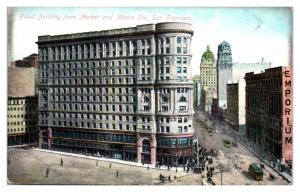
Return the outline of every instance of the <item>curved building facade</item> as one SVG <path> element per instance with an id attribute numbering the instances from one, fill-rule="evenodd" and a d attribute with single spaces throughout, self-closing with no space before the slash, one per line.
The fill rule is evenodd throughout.
<path id="1" fill-rule="evenodd" d="M 191 59 L 191 40 L 193 33 L 190 24 L 174 22 L 140 25 L 135 27 L 101 31 L 51 36 L 40 36 L 38 41 L 40 66 L 39 75 L 39 109 L 40 147 L 77 153 L 87 153 L 95 155 L 153 164 L 184 164 L 192 155 L 192 141 L 194 130 L 192 125 L 193 109 L 193 83 L 191 79 L 190 63 Z"/>

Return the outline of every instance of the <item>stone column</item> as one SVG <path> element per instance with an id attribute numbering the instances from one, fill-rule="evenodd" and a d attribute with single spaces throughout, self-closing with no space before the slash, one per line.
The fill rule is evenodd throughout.
<path id="1" fill-rule="evenodd" d="M 47 60 L 50 61 L 51 59 L 51 47 L 47 47 L 47 53 L 48 51 Z"/>
<path id="2" fill-rule="evenodd" d="M 81 49 L 81 45 L 77 45 L 78 51 L 78 59 L 83 59 L 82 56 L 82 51 L 84 50 Z"/>
<path id="3" fill-rule="evenodd" d="M 137 102 L 138 100 L 138 109 L 139 111 L 143 110 L 143 102 L 142 98 L 143 100 L 142 96 L 141 89 L 136 90 L 138 91 Z"/>
<path id="4" fill-rule="evenodd" d="M 112 57 L 113 53 L 112 55 L 112 50 L 113 46 L 111 42 L 109 42 L 108 51 L 109 49 L 108 56 L 108 57 Z"/>
<path id="5" fill-rule="evenodd" d="M 70 53 L 69 46 L 66 46 L 65 55 L 66 53 L 66 60 L 69 60 L 70 58 Z"/>
<path id="6" fill-rule="evenodd" d="M 190 112 L 193 108 L 193 90 L 189 88 L 188 91 L 189 89 L 189 101 L 188 99 L 189 106 L 189 110 Z"/>
<path id="7" fill-rule="evenodd" d="M 96 51 L 95 49 L 96 54 L 96 58 L 100 58 L 100 54 L 99 53 L 100 47 L 99 43 L 96 43 Z"/>
<path id="8" fill-rule="evenodd" d="M 141 159 L 142 147 L 142 141 L 139 135 L 137 137 L 137 159 L 138 163 L 141 163 Z"/>
<path id="9" fill-rule="evenodd" d="M 65 60 L 65 53 L 64 46 L 62 46 L 60 47 L 61 55 L 61 60 Z"/>
<path id="10" fill-rule="evenodd" d="M 151 165 L 156 165 L 156 151 L 157 143 L 155 135 L 152 135 L 151 140 Z"/>
<path id="11" fill-rule="evenodd" d="M 52 128 L 48 128 L 48 149 L 52 149 L 51 143 L 52 141 Z"/>
<path id="12" fill-rule="evenodd" d="M 41 130 L 39 130 L 39 139 L 38 143 L 39 141 L 38 145 L 39 143 L 39 148 L 42 148 L 42 141 L 43 141 L 42 137 L 43 133 L 42 135 L 43 131 Z"/>
<path id="13" fill-rule="evenodd" d="M 142 54 L 141 49 L 141 40 L 137 40 L 137 54 L 140 55 Z"/>
<path id="14" fill-rule="evenodd" d="M 83 49 L 84 55 L 84 59 L 85 59 L 89 58 L 87 56 L 87 46 L 88 45 L 84 44 L 84 51 Z"/>
<path id="15" fill-rule="evenodd" d="M 89 50 L 90 54 L 90 58 L 94 58 L 95 53 L 93 52 L 95 51 L 94 48 L 94 44 L 89 44 L 90 49 Z"/>
<path id="16" fill-rule="evenodd" d="M 72 51 L 71 49 L 72 55 L 72 59 L 75 59 L 75 45 L 72 45 Z"/>
<path id="17" fill-rule="evenodd" d="M 38 51 L 38 55 L 39 61 L 43 61 L 44 59 L 43 58 L 45 54 L 44 53 L 43 49 L 39 48 Z"/>
<path id="18" fill-rule="evenodd" d="M 170 107 L 170 112 L 171 110 L 173 114 L 174 113 L 176 109 L 176 96 L 174 95 L 176 95 L 175 91 L 176 93 L 175 89 L 171 88 L 170 89 L 170 99 L 169 103 Z"/>
<path id="19" fill-rule="evenodd" d="M 151 106 L 150 112 L 154 114 L 155 112 L 155 93 L 154 89 L 151 89 L 150 98 L 150 106 L 151 104 L 150 108 Z"/>
<path id="20" fill-rule="evenodd" d="M 155 54 L 156 52 L 155 40 L 154 35 L 151 39 L 151 46 L 150 44 L 151 48 L 151 54 Z"/>
<path id="21" fill-rule="evenodd" d="M 114 42 L 115 48 L 115 55 L 112 56 L 114 57 L 118 57 L 119 55 L 119 43 L 118 42 Z"/>

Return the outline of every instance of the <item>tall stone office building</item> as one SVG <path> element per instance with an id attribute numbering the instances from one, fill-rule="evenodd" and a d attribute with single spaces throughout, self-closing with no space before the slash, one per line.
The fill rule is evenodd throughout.
<path id="1" fill-rule="evenodd" d="M 200 66 L 200 73 L 202 88 L 202 96 L 201 101 L 202 101 L 201 105 L 203 110 L 206 112 L 210 113 L 211 111 L 212 99 L 217 97 L 216 90 L 217 87 L 216 82 L 216 63 L 215 58 L 213 53 L 207 45 L 207 49 L 202 55 Z"/>
<path id="2" fill-rule="evenodd" d="M 227 95 L 226 88 L 227 90 L 226 84 L 231 82 L 232 80 L 232 58 L 231 47 L 229 43 L 225 41 L 224 41 L 218 46 L 217 65 L 217 95 L 219 107 L 224 108 L 222 109 L 227 108 Z"/>
<path id="3" fill-rule="evenodd" d="M 78 153 L 86 153 L 127 160 L 154 164 L 158 163 L 183 164 L 192 156 L 192 141 L 194 130 L 192 125 L 193 109 L 193 82 L 191 78 L 190 64 L 191 58 L 191 40 L 193 33 L 190 24 L 184 23 L 170 22 L 166 23 L 139 25 L 134 27 L 101 31 L 38 37 L 40 75 L 39 80 L 39 127 L 40 131 L 39 140 L 40 147 L 55 150 L 60 150 Z"/>

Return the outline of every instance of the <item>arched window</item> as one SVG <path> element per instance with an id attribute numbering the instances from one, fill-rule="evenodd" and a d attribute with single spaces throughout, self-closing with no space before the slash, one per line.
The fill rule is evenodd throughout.
<path id="1" fill-rule="evenodd" d="M 162 100 L 164 103 L 168 102 L 168 97 L 167 96 L 163 96 L 162 99 Z"/>
<path id="2" fill-rule="evenodd" d="M 143 139 L 142 146 L 142 152 L 145 153 L 150 153 L 150 142 L 149 141 L 145 139 L 144 141 Z"/>
<path id="3" fill-rule="evenodd" d="M 186 97 L 182 96 L 181 95 L 179 102 L 187 102 Z"/>
<path id="4" fill-rule="evenodd" d="M 144 97 L 144 102 L 149 102 L 150 101 L 149 97 L 145 96 Z"/>

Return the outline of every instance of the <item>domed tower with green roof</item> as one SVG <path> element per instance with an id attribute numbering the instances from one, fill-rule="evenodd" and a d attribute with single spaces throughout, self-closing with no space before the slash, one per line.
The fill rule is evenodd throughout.
<path id="1" fill-rule="evenodd" d="M 204 111 L 209 112 L 211 111 L 212 99 L 216 97 L 216 63 L 214 55 L 209 46 L 207 46 L 207 49 L 202 55 L 200 66 L 200 77 L 202 88 L 201 103 L 200 108 Z"/>

